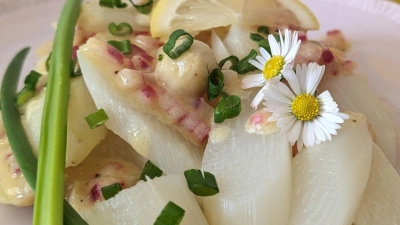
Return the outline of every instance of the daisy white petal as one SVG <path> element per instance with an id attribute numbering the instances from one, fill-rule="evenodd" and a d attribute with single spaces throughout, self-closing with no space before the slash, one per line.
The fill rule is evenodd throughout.
<path id="1" fill-rule="evenodd" d="M 287 70 L 289 71 L 285 71 L 285 74 L 284 72 L 283 76 L 288 82 L 293 91 L 296 95 L 300 94 L 300 88 L 298 80 L 296 76 L 296 75 L 293 70 Z"/>
<path id="2" fill-rule="evenodd" d="M 242 82 L 242 86 L 240 86 L 244 89 L 255 87 L 263 87 L 261 86 L 265 85 L 265 81 L 262 74 L 256 74 L 254 75 L 249 75 L 243 78 Z"/>
<path id="3" fill-rule="evenodd" d="M 268 41 L 270 45 L 270 48 L 272 56 L 279 55 L 281 55 L 280 45 L 272 34 L 268 35 Z"/>
<path id="4" fill-rule="evenodd" d="M 299 137 L 302 125 L 301 121 L 297 120 L 296 120 L 292 127 L 291 127 L 287 133 L 287 138 L 290 143 L 294 144 Z"/>
<path id="5" fill-rule="evenodd" d="M 262 102 L 264 96 L 263 91 L 264 90 L 268 88 L 269 84 L 268 83 L 264 85 L 261 90 L 257 93 L 255 97 L 251 103 L 251 107 L 255 109 L 257 109 L 258 105 Z"/>
<path id="6" fill-rule="evenodd" d="M 340 117 L 334 114 L 330 113 L 321 113 L 321 116 L 335 123 L 342 123 L 344 122 L 343 118 Z"/>
<path id="7" fill-rule="evenodd" d="M 249 60 L 248 62 L 260 70 L 263 70 L 264 68 L 264 66 L 259 62 L 255 60 Z"/>
<path id="8" fill-rule="evenodd" d="M 267 61 L 271 58 L 271 56 L 264 48 L 260 47 L 259 49 L 261 54 L 263 58 Z"/>
<path id="9" fill-rule="evenodd" d="M 257 55 L 256 58 L 258 62 L 262 65 L 266 65 L 265 64 L 267 61 L 264 57 Z M 260 69 L 259 67 L 258 69 L 263 70 L 264 68 L 263 67 Z"/>

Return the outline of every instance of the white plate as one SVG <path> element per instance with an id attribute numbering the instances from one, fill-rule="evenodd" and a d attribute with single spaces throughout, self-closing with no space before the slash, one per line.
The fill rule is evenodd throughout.
<path id="1" fill-rule="evenodd" d="M 400 34 L 400 6 L 393 3 L 375 0 L 302 0 L 314 12 L 321 24 L 321 29 L 317 32 L 310 32 L 310 38 L 318 38 L 324 35 L 327 30 L 340 29 L 352 44 L 352 48 L 347 57 L 359 64 L 356 72 L 365 74 L 369 77 L 372 88 L 381 99 L 391 109 L 397 124 L 400 128 L 400 100 L 398 96 L 400 88 L 400 44 L 399 40 Z M 63 2 L 59 0 L 0 0 L 0 25 L 1 29 L 0 42 L 0 74 L 3 74 L 9 62 L 16 52 L 26 46 L 31 46 L 32 50 L 24 67 L 23 74 L 27 74 L 33 67 L 35 62 L 34 49 L 44 42 L 52 39 L 54 31 L 52 25 L 57 19 Z M 10 225 L 24 225 L 31 224 L 32 208 L 17 208 L 0 204 L 0 223 Z"/>

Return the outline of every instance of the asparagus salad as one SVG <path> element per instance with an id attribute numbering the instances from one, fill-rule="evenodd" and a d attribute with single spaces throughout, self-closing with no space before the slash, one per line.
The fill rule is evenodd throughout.
<path id="1" fill-rule="evenodd" d="M 389 114 L 369 87 L 363 76 L 352 72 L 358 65 L 345 57 L 349 44 L 340 30 L 331 30 L 320 40 L 309 40 L 308 32 L 319 28 L 318 20 L 306 6 L 297 0 L 203 0 L 97 0 L 89 1 L 67 0 L 57 24 L 55 39 L 37 50 L 39 61 L 29 75 L 25 77 L 24 88 L 17 90 L 18 79 L 28 48 L 20 51 L 11 62 L 3 78 L 1 92 L 0 203 L 21 206 L 34 205 L 33 225 L 72 224 L 143 224 L 284 225 L 327 224 L 332 225 L 400 225 L 400 178 L 393 166 L 397 150 L 397 131 Z"/>

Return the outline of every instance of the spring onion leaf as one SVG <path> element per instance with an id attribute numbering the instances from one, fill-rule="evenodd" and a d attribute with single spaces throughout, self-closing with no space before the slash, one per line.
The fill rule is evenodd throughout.
<path id="1" fill-rule="evenodd" d="M 167 42 L 163 47 L 163 51 L 172 59 L 176 59 L 177 58 L 186 51 L 190 48 L 193 43 L 193 38 L 190 34 L 185 31 L 181 29 L 178 29 L 171 34 Z M 175 46 L 177 41 L 180 37 L 184 37 L 183 41 L 180 45 L 176 46 Z"/>
<path id="2" fill-rule="evenodd" d="M 81 0 L 67 0 L 64 5 L 58 24 L 55 36 L 50 64 L 49 77 L 42 119 L 38 166 L 37 188 L 35 197 L 33 225 L 46 225 L 63 224 L 64 194 L 64 175 L 66 148 L 68 100 L 69 98 L 71 59 L 75 27 L 80 12 Z M 66 218 L 64 221 L 70 219 Z"/>
<path id="3" fill-rule="evenodd" d="M 241 111 L 241 98 L 235 95 L 231 95 L 224 98 L 220 101 L 214 111 L 214 122 L 217 123 L 221 123 L 226 119 L 230 119 L 235 117 L 239 115 Z"/>
<path id="4" fill-rule="evenodd" d="M 257 68 L 248 62 L 250 60 L 257 56 L 257 53 L 253 48 L 249 53 L 248 55 L 238 62 L 237 67 L 237 72 L 240 74 L 244 74 L 251 71 L 256 70 L 257 70 Z"/>
<path id="5" fill-rule="evenodd" d="M 250 35 L 250 39 L 254 41 L 258 41 L 256 42 L 263 40 L 265 40 L 265 38 L 259 34 L 257 33 L 251 33 Z"/>
<path id="6" fill-rule="evenodd" d="M 219 189 L 214 175 L 208 172 L 204 171 L 204 176 L 202 171 L 200 170 L 195 169 L 185 170 L 184 174 L 189 188 L 195 195 L 200 196 L 211 196 L 216 194 L 219 193 Z"/>
<path id="7" fill-rule="evenodd" d="M 270 34 L 269 29 L 267 26 L 259 26 L 257 30 L 258 33 L 268 35 Z"/>
<path id="8" fill-rule="evenodd" d="M 117 194 L 122 190 L 122 185 L 120 183 L 116 183 L 108 186 L 102 187 L 101 190 L 103 196 L 105 200 L 107 200 L 113 197 Z"/>
<path id="9" fill-rule="evenodd" d="M 209 101 L 215 98 L 219 95 L 221 91 L 224 86 L 224 76 L 220 69 L 216 68 L 209 74 L 208 79 L 207 98 Z"/>
<path id="10" fill-rule="evenodd" d="M 30 48 L 25 48 L 17 54 L 8 67 L 4 76 L 3 77 L 1 92 L 2 100 L 1 98 L 2 115 L 7 136 L 14 155 L 21 170 L 32 190 L 36 190 L 37 168 L 38 163 L 36 157 L 33 153 L 33 151 L 22 125 L 20 116 L 16 102 L 16 92 L 23 62 Z M 64 202 L 64 225 L 88 225 L 70 205 L 65 199 Z"/>
<path id="11" fill-rule="evenodd" d="M 110 41 L 106 42 L 118 49 L 121 53 L 126 54 L 130 54 L 132 52 L 132 48 L 131 43 L 129 40 L 125 40 L 121 41 L 110 40 Z"/>
<path id="12" fill-rule="evenodd" d="M 98 127 L 102 125 L 109 119 L 108 116 L 104 110 L 105 109 L 99 109 L 99 110 L 86 116 L 85 119 L 87 122 L 90 128 L 93 129 Z"/>
<path id="13" fill-rule="evenodd" d="M 163 59 L 163 54 L 159 54 L 158 59 L 158 61 L 162 61 Z"/>
<path id="14" fill-rule="evenodd" d="M 115 8 L 126 8 L 127 6 L 127 4 L 122 2 L 121 0 L 100 0 L 99 3 L 99 5 L 103 7 L 113 8 L 117 7 Z"/>
<path id="15" fill-rule="evenodd" d="M 218 68 L 222 70 L 224 65 L 227 61 L 230 61 L 231 62 L 231 66 L 228 68 L 234 71 L 237 71 L 237 65 L 239 61 L 238 57 L 232 55 L 227 57 L 226 58 L 221 60 L 218 65 Z"/>
<path id="16" fill-rule="evenodd" d="M 129 0 L 132 4 L 140 13 L 144 14 L 148 14 L 150 13 L 152 8 L 153 0 L 149 0 L 147 3 L 140 5 L 138 5 L 134 4 L 132 0 Z"/>
<path id="17" fill-rule="evenodd" d="M 169 201 L 155 221 L 154 225 L 179 225 L 183 218 L 185 214 L 185 210 L 180 207 L 171 201 Z"/>
<path id="18" fill-rule="evenodd" d="M 112 35 L 118 36 L 122 36 L 127 35 L 132 33 L 133 31 L 132 27 L 128 23 L 124 22 L 117 25 L 116 23 L 110 23 L 108 27 L 109 31 Z"/>
<path id="19" fill-rule="evenodd" d="M 154 179 L 156 177 L 161 177 L 163 173 L 164 172 L 160 169 L 149 160 L 148 160 L 145 165 L 140 177 L 140 180 L 147 181 L 146 176 L 150 178 L 150 179 Z"/>
<path id="20" fill-rule="evenodd" d="M 17 99 L 17 95 L 16 91 L 18 86 L 18 82 L 24 61 L 28 53 L 30 48 L 25 48 L 17 54 L 9 65 L 4 75 L 1 88 L 1 101 L 2 115 L 7 136 L 14 155 L 26 180 L 33 190 L 35 189 L 36 183 L 37 159 L 33 152 L 22 125 L 19 111 L 16 103 Z"/>

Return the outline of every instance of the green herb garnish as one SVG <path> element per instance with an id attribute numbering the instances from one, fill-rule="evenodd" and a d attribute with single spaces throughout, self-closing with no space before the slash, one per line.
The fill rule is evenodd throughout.
<path id="1" fill-rule="evenodd" d="M 130 54 L 132 51 L 132 49 L 131 42 L 128 40 L 119 41 L 111 40 L 107 42 L 107 43 L 113 46 L 118 49 L 121 53 L 126 54 Z"/>
<path id="2" fill-rule="evenodd" d="M 164 172 L 160 169 L 149 160 L 148 160 L 145 165 L 140 177 L 140 180 L 147 181 L 146 176 L 150 178 L 150 179 L 154 179 L 156 177 L 161 177 L 163 173 Z"/>
<path id="3" fill-rule="evenodd" d="M 140 5 L 138 5 L 134 4 L 132 0 L 129 0 L 134 7 L 141 13 L 144 14 L 148 14 L 150 13 L 152 8 L 153 0 L 149 0 L 147 3 Z"/>
<path id="4" fill-rule="evenodd" d="M 127 6 L 127 4 L 122 2 L 121 0 L 100 0 L 99 3 L 99 5 L 103 7 L 113 8 L 117 7 L 115 8 L 126 8 Z"/>
<path id="5" fill-rule="evenodd" d="M 18 94 L 17 98 L 17 102 L 18 106 L 22 106 L 24 104 L 28 101 L 35 96 L 36 92 L 36 86 L 38 82 L 40 77 L 42 76 L 41 74 L 37 72 L 32 70 L 29 75 L 25 78 L 24 84 L 25 84 L 23 88 Z"/>
<path id="6" fill-rule="evenodd" d="M 257 70 L 257 68 L 248 62 L 250 60 L 257 56 L 257 53 L 253 48 L 246 57 L 245 56 L 242 60 L 241 59 L 237 65 L 237 72 L 240 74 L 244 74 L 251 71 L 256 70 Z"/>
<path id="7" fill-rule="evenodd" d="M 128 23 L 124 22 L 117 25 L 116 23 L 110 23 L 108 27 L 109 31 L 112 35 L 119 36 L 124 36 L 132 33 L 133 31 L 132 27 Z"/>
<path id="8" fill-rule="evenodd" d="M 222 90 L 222 89 L 224 86 L 224 78 L 223 74 L 220 69 L 216 68 L 209 74 L 208 79 L 207 98 L 210 101 L 218 96 Z"/>
<path id="9" fill-rule="evenodd" d="M 105 200 L 107 200 L 113 197 L 117 194 L 122 190 L 122 187 L 120 183 L 114 183 L 116 184 L 112 184 L 108 186 L 106 186 L 101 188 L 102 196 L 103 196 Z"/>
<path id="10" fill-rule="evenodd" d="M 208 172 L 204 172 L 204 176 L 202 171 L 200 170 L 195 169 L 185 170 L 184 174 L 189 188 L 195 195 L 200 196 L 211 196 L 216 194 L 219 193 L 219 189 L 214 175 Z"/>
<path id="11" fill-rule="evenodd" d="M 239 115 L 241 111 L 241 98 L 235 95 L 231 95 L 226 97 L 221 100 L 217 106 L 214 111 L 214 122 L 216 123 L 220 123 L 224 122 L 225 119 L 230 119 L 235 117 Z"/>
<path id="12" fill-rule="evenodd" d="M 190 48 L 193 43 L 193 38 L 190 34 L 185 31 L 181 29 L 174 31 L 169 37 L 168 41 L 167 42 L 163 47 L 163 51 L 172 59 L 176 59 L 177 58 L 186 51 Z M 180 37 L 184 37 L 183 43 L 179 44 L 181 45 L 175 46 L 177 41 Z"/>
<path id="13" fill-rule="evenodd" d="M 108 116 L 104 110 L 105 109 L 99 109 L 99 110 L 86 116 L 85 119 L 91 129 L 97 128 L 98 127 L 102 125 L 109 119 Z"/>
<path id="14" fill-rule="evenodd" d="M 231 62 L 231 66 L 228 68 L 234 71 L 237 71 L 237 65 L 239 61 L 238 57 L 231 55 L 226 58 L 221 60 L 218 65 L 218 68 L 222 70 L 223 67 L 226 62 L 229 61 Z"/>
<path id="15" fill-rule="evenodd" d="M 179 225 L 183 218 L 185 214 L 185 210 L 180 207 L 171 201 L 169 201 L 160 214 L 154 223 L 154 225 Z"/>

